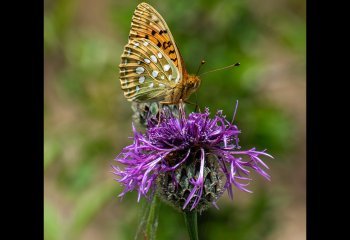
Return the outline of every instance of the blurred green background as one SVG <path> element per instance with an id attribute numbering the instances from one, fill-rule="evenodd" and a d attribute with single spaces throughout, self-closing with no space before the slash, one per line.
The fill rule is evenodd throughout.
<path id="1" fill-rule="evenodd" d="M 208 106 L 212 112 L 222 108 L 227 116 L 232 116 L 235 101 L 240 100 L 236 119 L 239 127 L 242 131 L 240 144 L 244 148 L 256 147 L 261 150 L 267 148 L 274 160 L 263 158 L 269 166 L 272 181 L 268 182 L 256 175 L 250 187 L 255 192 L 251 194 L 234 190 L 234 202 L 225 195 L 218 202 L 220 210 L 213 208 L 199 216 L 199 239 L 267 240 L 297 240 L 306 239 L 306 213 L 305 112 L 306 27 L 305 0 L 242 0 L 202 1 L 169 0 L 165 1 L 147 1 L 164 16 L 180 49 L 189 72 L 194 74 L 201 59 L 207 60 L 202 72 L 239 61 L 241 67 L 204 75 L 198 94 L 198 101 L 201 107 Z M 132 14 L 139 1 L 105 0 L 45 0 L 44 27 L 45 74 L 44 130 L 45 134 L 44 155 L 44 234 L 46 240 L 67 239 L 133 239 L 137 228 L 141 205 L 136 202 L 136 193 L 128 194 L 121 202 L 117 197 L 121 190 L 119 184 L 114 181 L 110 166 L 123 147 L 130 144 L 132 111 L 121 90 L 118 78 L 118 66 L 123 47 L 127 43 Z M 188 239 L 182 215 L 165 205 L 161 205 L 157 239 Z"/>

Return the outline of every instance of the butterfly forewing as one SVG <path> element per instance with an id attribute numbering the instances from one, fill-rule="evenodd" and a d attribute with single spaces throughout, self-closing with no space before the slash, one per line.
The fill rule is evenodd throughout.
<path id="1" fill-rule="evenodd" d="M 166 23 L 160 14 L 151 6 L 146 3 L 140 3 L 137 7 L 132 18 L 131 28 L 129 36 L 129 40 L 140 39 L 148 39 L 154 43 L 158 47 L 173 61 L 175 65 L 179 70 L 182 75 L 187 75 L 186 69 L 185 69 L 181 55 L 176 45 L 173 37 Z"/>
<path id="2" fill-rule="evenodd" d="M 173 37 L 166 23 L 160 14 L 152 7 L 145 3 L 140 3 L 133 14 L 131 28 L 129 36 L 129 41 L 123 52 L 120 66 L 120 76 L 121 86 L 124 92 L 125 97 L 130 101 L 141 102 L 158 102 L 169 105 L 178 103 L 182 100 L 185 101 L 198 87 L 200 83 L 200 79 L 196 76 L 188 75 L 184 65 L 183 59 L 176 45 Z"/>
<path id="3" fill-rule="evenodd" d="M 120 74 L 121 87 L 124 92 L 125 97 L 130 101 L 142 102 L 153 101 L 162 101 L 166 99 L 174 89 L 180 80 L 180 74 L 173 61 L 159 48 L 151 41 L 147 39 L 135 39 L 130 41 L 124 48 L 124 51 L 121 57 L 121 62 L 119 66 Z"/>

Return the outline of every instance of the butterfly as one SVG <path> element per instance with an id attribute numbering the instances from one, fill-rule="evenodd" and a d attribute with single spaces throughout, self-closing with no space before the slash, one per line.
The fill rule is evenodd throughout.
<path id="1" fill-rule="evenodd" d="M 158 102 L 166 105 L 177 104 L 181 101 L 186 101 L 192 93 L 196 91 L 200 85 L 201 81 L 198 76 L 188 74 L 185 67 L 183 59 L 171 33 L 166 23 L 163 18 L 153 7 L 146 3 L 140 3 L 136 8 L 133 15 L 132 20 L 128 43 L 125 45 L 124 50 L 121 56 L 121 62 L 119 66 L 121 87 L 127 100 L 140 103 L 147 102 Z"/>

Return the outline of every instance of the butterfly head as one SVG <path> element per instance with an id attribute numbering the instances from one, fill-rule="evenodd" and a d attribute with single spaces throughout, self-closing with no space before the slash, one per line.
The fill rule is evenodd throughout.
<path id="1" fill-rule="evenodd" d="M 187 96 L 189 96 L 193 93 L 199 88 L 201 81 L 199 77 L 200 76 L 194 75 L 189 75 L 187 80 L 186 83 L 187 92 Z"/>

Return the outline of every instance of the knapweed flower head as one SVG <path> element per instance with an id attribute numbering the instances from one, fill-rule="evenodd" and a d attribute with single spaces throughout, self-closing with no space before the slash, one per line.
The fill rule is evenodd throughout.
<path id="1" fill-rule="evenodd" d="M 238 143 L 240 131 L 236 125 L 229 121 L 223 116 L 222 111 L 218 111 L 213 118 L 210 117 L 209 108 L 205 109 L 204 113 L 192 113 L 187 116 L 181 106 L 179 116 L 175 116 L 169 111 L 163 111 L 159 122 L 154 119 L 150 119 L 145 133 L 140 133 L 133 127 L 134 134 L 133 143 L 123 149 L 116 159 L 118 163 L 124 166 L 122 169 L 113 165 L 114 172 L 117 176 L 116 180 L 123 185 L 124 189 L 120 196 L 124 196 L 128 191 L 138 190 L 138 202 L 141 197 L 151 198 L 155 193 L 168 203 L 183 211 L 202 211 L 212 204 L 217 207 L 216 202 L 225 190 L 233 198 L 232 185 L 243 191 L 250 192 L 246 187 L 249 183 L 252 170 L 269 180 L 269 176 L 263 169 L 269 167 L 259 158 L 262 156 L 273 157 L 264 151 L 258 151 L 254 148 L 247 150 L 242 150 Z"/>

